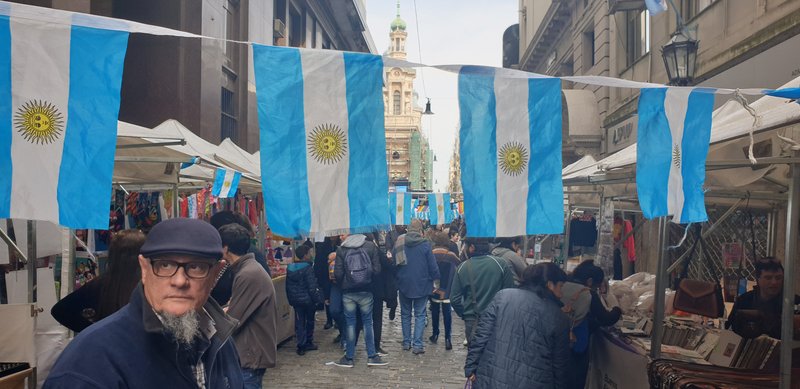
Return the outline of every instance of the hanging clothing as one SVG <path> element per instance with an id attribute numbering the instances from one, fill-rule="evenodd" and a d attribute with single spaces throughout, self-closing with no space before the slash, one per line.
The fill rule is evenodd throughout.
<path id="1" fill-rule="evenodd" d="M 193 194 L 189 196 L 188 201 L 188 217 L 194 219 L 198 218 L 197 217 L 197 194 Z"/>
<path id="2" fill-rule="evenodd" d="M 636 260 L 635 243 L 633 233 L 632 235 L 633 228 L 632 224 L 630 220 L 624 220 L 624 235 L 628 235 L 628 238 L 624 241 L 623 246 L 627 252 L 627 257 L 629 262 L 635 262 Z"/>
<path id="3" fill-rule="evenodd" d="M 593 216 L 588 218 L 574 218 L 570 223 L 569 255 L 574 256 L 573 246 L 593 247 L 596 245 L 597 235 L 597 227 L 596 220 Z"/>

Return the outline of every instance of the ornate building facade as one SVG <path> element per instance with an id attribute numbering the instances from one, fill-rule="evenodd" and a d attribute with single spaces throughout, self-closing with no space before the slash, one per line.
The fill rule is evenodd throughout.
<path id="1" fill-rule="evenodd" d="M 428 141 L 421 131 L 422 108 L 417 104 L 417 95 L 414 91 L 413 84 L 416 77 L 416 70 L 412 68 L 386 67 L 385 72 L 384 99 L 385 109 L 386 151 L 390 181 L 390 187 L 404 187 L 408 190 L 421 191 L 430 191 L 433 185 L 432 178 L 432 154 Z M 407 36 L 406 23 L 400 18 L 398 1 L 397 17 L 390 25 L 390 45 L 386 53 L 388 57 L 404 60 L 408 57 L 405 48 Z"/>

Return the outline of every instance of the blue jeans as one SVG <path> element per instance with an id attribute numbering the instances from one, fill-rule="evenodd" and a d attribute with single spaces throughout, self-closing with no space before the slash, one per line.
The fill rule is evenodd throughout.
<path id="1" fill-rule="evenodd" d="M 415 349 L 424 349 L 422 339 L 425 327 L 426 315 L 426 305 L 428 298 L 427 296 L 413 299 L 406 297 L 400 292 L 401 314 L 401 319 L 403 338 L 403 347 L 411 346 Z M 411 325 L 412 307 L 415 321 L 414 326 L 413 341 L 411 335 Z"/>
<path id="2" fill-rule="evenodd" d="M 352 292 L 350 293 L 343 293 L 343 298 L 344 314 L 346 322 L 346 356 L 349 360 L 354 358 L 356 338 L 356 320 L 357 310 L 361 317 L 363 323 L 367 353 L 367 357 L 371 358 L 377 355 L 374 342 L 374 334 L 372 322 L 373 295 L 369 292 Z"/>
<path id="3" fill-rule="evenodd" d="M 329 305 L 329 312 L 335 322 L 342 339 L 346 339 L 346 329 L 343 311 L 342 293 L 341 288 L 332 284 L 329 297 L 330 304 Z"/>
<path id="4" fill-rule="evenodd" d="M 261 389 L 262 387 L 263 377 L 265 373 L 265 369 L 256 369 L 242 368 L 243 379 L 244 387 L 246 389 Z"/>
<path id="5" fill-rule="evenodd" d="M 439 323 L 439 314 L 441 309 L 444 325 L 444 336 L 446 340 L 451 340 L 452 316 L 452 311 L 450 303 L 440 303 L 432 301 L 431 302 L 432 335 L 437 336 L 440 334 Z"/>

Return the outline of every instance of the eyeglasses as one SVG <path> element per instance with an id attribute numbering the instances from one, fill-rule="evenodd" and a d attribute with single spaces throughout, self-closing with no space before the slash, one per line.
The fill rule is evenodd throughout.
<path id="1" fill-rule="evenodd" d="M 175 275 L 179 268 L 183 268 L 187 277 L 194 279 L 202 279 L 208 276 L 213 263 L 204 261 L 200 262 L 191 262 L 181 263 L 170 260 L 151 260 L 151 266 L 155 275 L 161 277 L 171 277 Z"/>

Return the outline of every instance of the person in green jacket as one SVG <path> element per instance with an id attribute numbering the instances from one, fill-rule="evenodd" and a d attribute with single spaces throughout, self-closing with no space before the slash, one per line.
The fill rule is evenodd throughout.
<path id="1" fill-rule="evenodd" d="M 465 333 L 467 342 L 471 341 L 479 316 L 489 304 L 499 290 L 514 287 L 513 271 L 505 260 L 490 255 L 490 247 L 489 240 L 485 238 L 467 238 L 465 244 L 469 258 L 459 266 L 451 288 L 450 300 L 453 308 L 457 314 L 465 323 Z"/>

